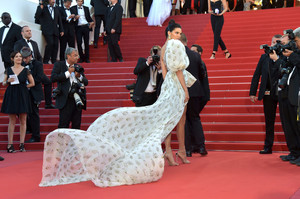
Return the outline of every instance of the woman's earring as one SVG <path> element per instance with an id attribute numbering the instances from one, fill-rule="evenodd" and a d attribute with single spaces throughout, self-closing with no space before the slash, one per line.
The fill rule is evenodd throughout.
<path id="1" fill-rule="evenodd" d="M 171 35 L 170 36 L 169 34 L 168 39 L 171 39 Z"/>

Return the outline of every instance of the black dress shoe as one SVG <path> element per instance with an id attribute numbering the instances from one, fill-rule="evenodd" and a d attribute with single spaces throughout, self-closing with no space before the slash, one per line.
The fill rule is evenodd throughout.
<path id="1" fill-rule="evenodd" d="M 281 158 L 283 162 L 284 161 L 288 161 L 295 160 L 298 158 L 290 154 L 286 156 L 284 156 Z"/>
<path id="2" fill-rule="evenodd" d="M 45 109 L 55 109 L 55 106 L 52 104 L 47 104 L 46 106 L 45 104 Z"/>
<path id="3" fill-rule="evenodd" d="M 291 165 L 292 164 L 295 164 L 300 163 L 300 157 L 298 157 L 298 158 L 294 160 L 290 160 Z"/>
<path id="4" fill-rule="evenodd" d="M 90 63 L 90 60 L 88 59 L 85 60 L 86 63 Z"/>
<path id="5" fill-rule="evenodd" d="M 202 147 L 199 149 L 199 153 L 203 156 L 207 155 L 208 153 L 204 147 Z"/>
<path id="6" fill-rule="evenodd" d="M 25 141 L 25 143 L 29 143 L 40 142 L 40 139 L 30 138 L 29 140 Z"/>
<path id="7" fill-rule="evenodd" d="M 186 156 L 188 157 L 192 157 L 192 152 L 190 151 L 186 151 Z"/>
<path id="8" fill-rule="evenodd" d="M 0 156 L 0 161 L 3 161 L 4 159 L 4 158 Z"/>
<path id="9" fill-rule="evenodd" d="M 124 60 L 122 59 L 120 59 L 119 62 L 124 62 Z"/>
<path id="10" fill-rule="evenodd" d="M 258 153 L 262 154 L 272 154 L 272 149 L 268 148 L 265 148 Z"/>

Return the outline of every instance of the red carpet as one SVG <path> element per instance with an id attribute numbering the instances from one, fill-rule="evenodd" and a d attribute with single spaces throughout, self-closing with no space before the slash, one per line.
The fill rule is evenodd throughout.
<path id="1" fill-rule="evenodd" d="M 87 198 L 118 199 L 122 198 L 127 199 L 151 199 L 155 198 L 176 199 L 241 199 L 287 199 L 293 196 L 293 199 L 299 198 L 296 192 L 300 187 L 300 168 L 289 163 L 283 162 L 279 159 L 279 153 L 268 155 L 259 155 L 258 153 L 244 152 L 209 152 L 208 157 L 200 157 L 196 155 L 189 159 L 192 163 L 189 165 L 182 165 L 175 167 L 165 166 L 165 171 L 163 177 L 159 181 L 151 183 L 128 186 L 105 188 L 95 187 L 92 182 L 83 182 L 74 184 L 52 187 L 40 188 L 38 185 L 41 179 L 42 157 L 42 152 L 27 152 L 23 153 L 9 154 L 1 153 L 6 159 L 0 163 L 0 174 L 1 178 L 0 195 L 2 199 L 18 199 L 22 198 L 27 199 L 54 199 L 59 199 L 72 198 L 77 199 Z"/>

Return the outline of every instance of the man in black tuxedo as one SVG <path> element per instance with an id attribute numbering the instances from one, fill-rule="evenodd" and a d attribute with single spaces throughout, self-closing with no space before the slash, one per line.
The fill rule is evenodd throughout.
<path id="1" fill-rule="evenodd" d="M 75 15 L 75 29 L 77 45 L 79 53 L 80 58 L 79 62 L 83 62 L 90 63 L 89 56 L 89 33 L 90 29 L 94 26 L 94 23 L 90 15 L 89 8 L 85 6 L 83 6 L 84 1 L 82 0 L 76 0 L 77 4 L 76 6 L 71 6 L 72 13 L 76 14 Z M 82 43 L 82 39 L 83 37 L 85 49 L 83 54 Z"/>
<path id="2" fill-rule="evenodd" d="M 31 30 L 29 26 L 23 26 L 21 32 L 23 38 L 17 41 L 14 46 L 14 51 L 20 51 L 23 47 L 27 47 L 31 49 L 33 59 L 38 60 L 36 61 L 42 62 L 42 57 L 39 50 L 37 43 L 36 41 L 31 40 L 32 35 Z M 54 107 L 53 103 L 52 105 L 52 100 L 51 96 L 52 92 L 52 84 L 50 80 L 43 71 L 42 79 L 41 81 L 44 86 L 45 102 L 45 108 L 48 109 L 53 109 Z"/>
<path id="3" fill-rule="evenodd" d="M 128 6 L 130 18 L 133 18 L 137 17 L 135 13 L 136 12 L 136 8 L 137 0 L 128 0 Z"/>
<path id="4" fill-rule="evenodd" d="M 65 53 L 66 57 L 66 61 L 62 61 L 55 63 L 51 74 L 51 78 L 52 82 L 57 82 L 57 89 L 61 92 L 56 95 L 56 106 L 59 110 L 59 121 L 58 128 L 69 128 L 70 121 L 72 124 L 72 129 L 80 129 L 81 124 L 81 120 L 82 110 L 80 107 L 80 102 L 77 97 L 75 102 L 75 96 L 72 91 L 76 83 L 77 84 L 83 84 L 81 87 L 82 92 L 84 96 L 80 96 L 82 101 L 84 102 L 83 106 L 84 110 L 86 108 L 85 93 L 85 86 L 88 86 L 88 81 L 83 73 L 77 72 L 74 68 L 80 66 L 76 64 L 78 60 L 78 53 L 76 49 L 72 48 L 67 48 Z M 84 84 L 84 89 L 82 87 Z"/>
<path id="5" fill-rule="evenodd" d="M 107 35 L 108 42 L 108 46 L 112 62 L 117 62 L 118 59 L 121 62 L 123 62 L 123 59 L 120 47 L 118 43 L 120 39 L 120 36 L 122 32 L 122 19 L 123 9 L 121 5 L 117 3 L 117 0 L 111 0 L 112 5 L 107 11 L 106 18 L 105 35 Z"/>
<path id="6" fill-rule="evenodd" d="M 67 46 L 75 48 L 75 23 L 74 19 L 75 17 L 75 13 L 72 13 L 71 9 L 70 8 L 72 1 L 73 0 L 64 0 L 64 4 L 60 7 L 59 6 L 60 15 L 61 15 L 64 32 L 64 35 L 60 37 L 60 61 L 64 61 L 65 59 L 65 51 Z"/>
<path id="7" fill-rule="evenodd" d="M 109 1 L 107 0 L 91 0 L 90 4 L 94 7 L 94 14 L 96 23 L 94 31 L 94 48 L 97 48 L 98 46 L 99 33 L 100 33 L 101 22 L 103 22 L 103 24 L 104 28 L 106 24 L 105 21 L 105 15 L 107 11 L 109 5 Z M 106 37 L 103 38 L 103 43 L 106 44 Z"/>
<path id="8" fill-rule="evenodd" d="M 300 103 L 300 27 L 292 31 L 295 36 L 294 42 L 296 43 L 297 50 L 293 51 L 289 50 L 285 50 L 283 53 L 284 56 L 288 57 L 288 63 L 283 64 L 282 68 L 290 67 L 291 69 L 289 73 L 287 74 L 285 84 L 283 84 L 283 78 L 280 79 L 278 84 L 280 88 L 278 93 L 279 105 L 280 116 L 287 144 L 290 154 L 281 156 L 279 157 L 284 161 L 288 161 L 293 164 L 300 166 L 300 119 L 299 121 L 300 113 L 299 109 Z M 276 59 L 276 56 L 273 57 Z"/>
<path id="9" fill-rule="evenodd" d="M 134 70 L 134 74 L 137 75 L 137 79 L 135 88 L 133 93 L 133 97 L 132 98 L 135 103 L 136 107 L 151 105 L 156 102 L 158 94 L 157 91 L 159 86 L 162 79 L 162 75 L 161 66 L 159 60 L 160 55 L 161 51 L 161 47 L 156 45 L 152 47 L 150 51 L 150 55 L 147 59 L 143 58 L 139 58 L 138 62 Z"/>
<path id="10" fill-rule="evenodd" d="M 35 15 L 35 19 L 38 20 L 41 25 L 42 34 L 43 34 L 45 39 L 47 43 L 45 50 L 43 62 L 44 64 L 48 64 L 49 61 L 51 57 L 51 61 L 53 65 L 56 61 L 58 50 L 58 44 L 59 36 L 63 36 L 64 32 L 60 13 L 57 6 L 56 8 L 55 5 L 55 0 L 49 0 L 49 4 L 48 5 L 40 4 L 37 8 Z"/>
<path id="11" fill-rule="evenodd" d="M 40 124 L 39 109 L 39 105 L 41 101 L 43 98 L 42 79 L 44 74 L 43 69 L 43 63 L 33 58 L 31 49 L 28 47 L 23 47 L 20 51 L 21 54 L 23 59 L 24 65 L 25 67 L 29 69 L 33 77 L 35 82 L 35 86 L 30 88 L 29 93 L 30 93 L 31 107 L 31 111 L 28 115 L 27 120 L 27 128 L 30 129 L 31 134 L 32 132 L 32 137 L 28 140 L 25 143 L 40 142 Z"/>
<path id="12" fill-rule="evenodd" d="M 199 105 L 200 109 L 200 115 L 201 113 L 208 101 L 210 101 L 210 91 L 208 78 L 206 65 L 205 64 L 203 60 L 201 59 L 202 66 L 205 72 L 203 79 L 199 79 L 200 83 L 203 88 L 204 92 L 204 96 L 201 97 Z M 191 147 L 195 150 L 191 151 L 194 153 L 199 153 L 202 155 L 207 155 L 207 152 L 205 146 L 205 139 L 203 129 L 199 129 L 203 131 L 200 132 L 200 150 L 197 146 L 195 147 Z M 191 50 L 197 53 L 201 56 L 203 52 L 203 51 L 202 47 L 196 44 L 193 44 L 191 48 Z M 200 121 L 201 123 L 201 119 L 199 117 Z"/>
<path id="13" fill-rule="evenodd" d="M 62 0 L 56 0 L 56 6 L 59 7 L 63 7 L 64 6 L 64 2 L 66 1 Z M 71 0 L 71 4 L 72 2 L 72 0 Z"/>
<path id="14" fill-rule="evenodd" d="M 201 58 L 199 54 L 195 52 L 190 50 L 187 46 L 187 40 L 186 35 L 182 33 L 180 40 L 185 46 L 186 52 L 189 59 L 190 63 L 186 70 L 190 72 L 197 80 L 192 86 L 193 87 L 188 88 L 189 95 L 190 97 L 187 106 L 186 118 L 185 131 L 185 145 L 187 156 L 190 157 L 192 156 L 192 151 L 196 149 L 199 153 L 201 148 L 205 148 L 204 142 L 202 143 L 200 142 L 204 140 L 203 128 L 200 119 L 200 115 L 199 117 L 201 107 L 200 106 L 201 98 L 205 95 L 204 90 L 200 82 L 200 79 L 203 79 L 205 72 L 202 66 Z M 194 142 L 193 144 L 192 139 Z"/>
<path id="15" fill-rule="evenodd" d="M 11 67 L 12 65 L 10 57 L 10 55 L 13 51 L 15 42 L 22 38 L 21 33 L 21 27 L 11 21 L 11 17 L 9 13 L 5 12 L 3 12 L 1 18 L 2 22 L 4 25 L 4 26 L 0 28 L 0 47 L 2 59 L 4 63 L 5 68 Z"/>
<path id="16" fill-rule="evenodd" d="M 260 151 L 260 154 L 272 154 L 272 148 L 274 140 L 274 128 L 276 115 L 276 111 L 278 102 L 277 90 L 278 76 L 276 72 L 272 72 L 277 69 L 280 63 L 279 61 L 275 62 L 272 60 L 268 54 L 263 54 L 260 59 L 258 63 L 251 82 L 250 93 L 250 99 L 254 104 L 258 100 L 263 100 L 264 111 L 265 119 L 265 128 L 266 134 L 264 146 L 264 149 Z M 276 40 L 280 40 L 282 35 L 275 35 L 272 39 L 271 47 L 276 44 Z M 261 82 L 258 97 L 256 97 L 257 90 L 259 83 L 261 77 Z"/>

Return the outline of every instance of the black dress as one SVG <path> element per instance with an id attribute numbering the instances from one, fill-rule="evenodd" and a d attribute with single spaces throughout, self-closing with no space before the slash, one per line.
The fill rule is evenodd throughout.
<path id="1" fill-rule="evenodd" d="M 31 109 L 30 99 L 29 94 L 28 88 L 26 87 L 26 83 L 28 79 L 28 74 L 30 74 L 29 70 L 25 67 L 19 74 L 18 76 L 17 76 L 19 80 L 19 84 L 15 85 L 13 85 L 9 84 L 5 92 L 1 109 L 2 114 L 3 113 L 10 114 L 29 113 Z M 9 75 L 13 75 L 14 73 L 12 69 L 13 68 L 7 68 L 5 72 L 9 79 Z"/>

